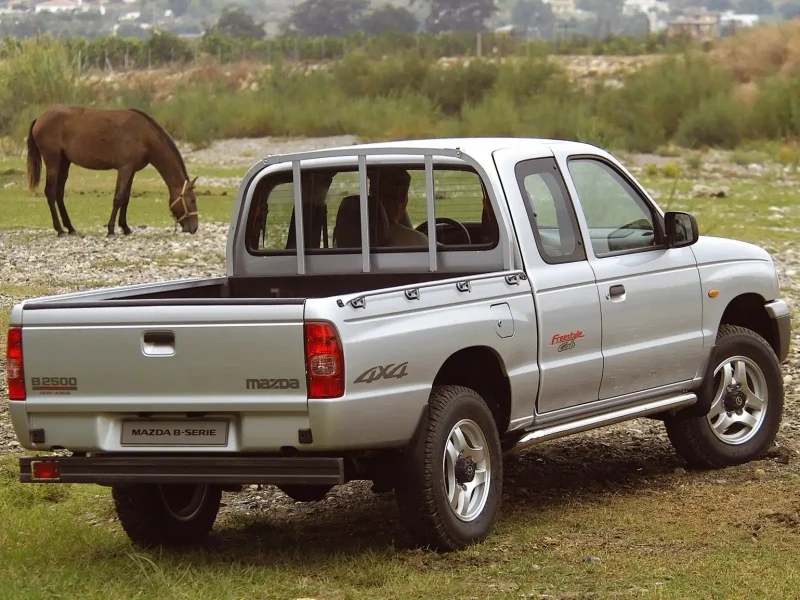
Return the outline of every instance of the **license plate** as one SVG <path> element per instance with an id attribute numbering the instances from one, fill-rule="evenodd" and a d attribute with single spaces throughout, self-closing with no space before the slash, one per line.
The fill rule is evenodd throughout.
<path id="1" fill-rule="evenodd" d="M 164 420 L 150 419 L 148 420 L 125 420 L 122 425 L 121 444 L 127 446 L 227 446 L 229 424 L 228 420 Z"/>

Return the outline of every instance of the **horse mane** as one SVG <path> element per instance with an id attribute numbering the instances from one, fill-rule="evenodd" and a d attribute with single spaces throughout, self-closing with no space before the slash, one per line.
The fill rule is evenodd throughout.
<path id="1" fill-rule="evenodd" d="M 163 127 L 151 116 L 142 110 L 135 108 L 129 108 L 129 110 L 139 114 L 149 121 L 156 129 L 160 136 L 176 154 L 178 158 L 182 172 L 188 182 L 189 176 L 181 154 L 173 140 Z"/>

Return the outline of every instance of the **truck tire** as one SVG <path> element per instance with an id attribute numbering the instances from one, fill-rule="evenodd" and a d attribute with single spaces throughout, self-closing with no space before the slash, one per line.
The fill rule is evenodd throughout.
<path id="1" fill-rule="evenodd" d="M 209 485 L 141 485 L 130 485 L 112 486 L 112 495 L 119 520 L 128 537 L 137 545 L 145 547 L 194 545 L 201 544 L 206 538 L 213 525 L 219 510 L 222 492 L 218 487 Z"/>
<path id="2" fill-rule="evenodd" d="M 502 457 L 498 431 L 491 412 L 481 397 L 471 389 L 455 386 L 434 387 L 417 431 L 405 450 L 401 463 L 401 477 L 395 491 L 401 517 L 414 542 L 419 545 L 442 551 L 458 550 L 487 537 L 494 523 L 500 507 L 502 494 Z"/>
<path id="3" fill-rule="evenodd" d="M 708 403 L 710 407 L 708 414 L 686 418 L 679 415 L 665 419 L 667 434 L 676 451 L 690 464 L 697 467 L 714 469 L 741 464 L 762 458 L 773 442 L 782 419 L 784 392 L 779 360 L 769 343 L 754 331 L 739 326 L 723 325 L 718 332 L 716 344 L 701 393 L 709 394 Z"/>

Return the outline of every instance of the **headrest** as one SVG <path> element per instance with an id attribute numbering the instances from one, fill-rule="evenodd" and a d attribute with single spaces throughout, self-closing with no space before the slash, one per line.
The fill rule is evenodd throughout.
<path id="1" fill-rule="evenodd" d="M 341 248 L 361 248 L 361 225 L 360 196 L 352 195 L 342 199 L 337 214 L 333 237 L 334 247 Z M 370 247 L 386 246 L 386 236 L 389 225 L 387 216 L 383 208 L 376 200 L 375 196 L 368 196 Z"/>

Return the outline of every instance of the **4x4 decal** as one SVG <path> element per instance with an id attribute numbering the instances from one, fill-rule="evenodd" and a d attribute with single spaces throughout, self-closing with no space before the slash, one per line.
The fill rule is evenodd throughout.
<path id="1" fill-rule="evenodd" d="M 407 371 L 408 361 L 395 365 L 393 362 L 385 366 L 375 366 L 364 372 L 355 379 L 353 383 L 366 383 L 368 384 L 381 379 L 400 379 L 408 375 Z"/>

